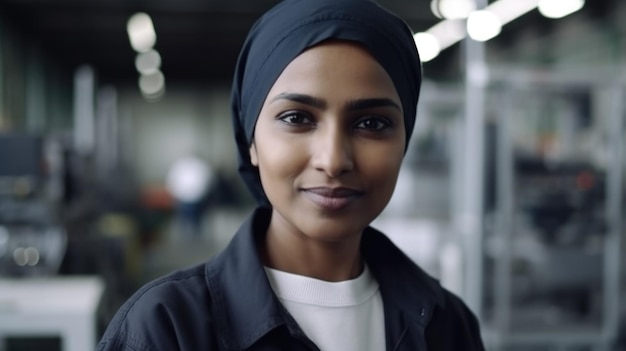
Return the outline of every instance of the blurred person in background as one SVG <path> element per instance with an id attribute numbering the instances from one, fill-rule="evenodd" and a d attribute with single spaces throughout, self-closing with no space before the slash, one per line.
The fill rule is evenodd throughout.
<path id="1" fill-rule="evenodd" d="M 176 212 L 179 226 L 184 236 L 194 238 L 201 235 L 202 221 L 204 213 L 206 210 L 206 201 L 210 194 L 216 180 L 215 172 L 210 165 L 199 157 L 194 155 L 189 155 L 178 159 L 173 163 L 168 172 L 166 180 L 167 189 L 176 201 Z"/>
<path id="2" fill-rule="evenodd" d="M 284 0 L 257 21 L 246 39 L 236 67 L 231 102 L 242 177 L 260 206 L 247 218 L 225 250 L 204 264 L 178 271 L 147 284 L 126 302 L 107 328 L 97 350 L 360 350 L 484 350 L 477 320 L 462 301 L 421 270 L 383 234 L 369 226 L 389 203 L 414 125 L 421 80 L 421 65 L 410 28 L 396 16 L 369 0 Z"/>

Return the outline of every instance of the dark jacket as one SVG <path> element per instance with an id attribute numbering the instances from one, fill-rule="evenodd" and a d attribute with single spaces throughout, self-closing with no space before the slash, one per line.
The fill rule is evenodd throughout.
<path id="1" fill-rule="evenodd" d="M 258 209 L 240 228 L 231 242 L 223 252 L 202 265 L 176 272 L 147 284 L 132 296 L 120 309 L 108 327 L 97 349 L 101 351 L 123 350 L 144 351 L 162 350 L 166 351 L 251 350 L 288 350 L 293 351 L 318 349 L 305 335 L 274 294 L 267 279 L 256 248 L 264 238 L 270 220 L 270 210 Z M 477 320 L 460 299 L 442 288 L 439 284 L 420 269 L 382 234 L 368 227 L 362 237 L 362 255 L 379 284 L 383 301 L 387 350 L 436 351 L 454 350 L 459 351 L 483 350 Z"/>

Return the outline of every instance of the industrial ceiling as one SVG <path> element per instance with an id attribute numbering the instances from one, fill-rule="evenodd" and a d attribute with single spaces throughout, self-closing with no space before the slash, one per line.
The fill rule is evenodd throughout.
<path id="1" fill-rule="evenodd" d="M 0 0 L 0 17 L 18 31 L 25 42 L 37 43 L 46 55 L 70 69 L 84 63 L 92 64 L 101 78 L 111 82 L 136 81 L 137 75 L 134 64 L 136 54 L 131 47 L 126 30 L 126 22 L 132 14 L 140 11 L 149 14 L 152 18 L 157 35 L 156 49 L 162 57 L 162 70 L 169 81 L 226 82 L 230 81 L 238 52 L 250 27 L 257 18 L 280 0 Z M 378 0 L 382 5 L 401 15 L 415 32 L 426 30 L 439 21 L 431 12 L 429 0 Z M 426 73 L 443 70 L 446 65 L 458 65 L 458 44 L 456 48 L 446 49 L 441 56 L 425 65 Z M 589 5 L 599 6 L 612 0 L 593 0 Z M 531 24 L 532 17 L 524 21 Z"/>

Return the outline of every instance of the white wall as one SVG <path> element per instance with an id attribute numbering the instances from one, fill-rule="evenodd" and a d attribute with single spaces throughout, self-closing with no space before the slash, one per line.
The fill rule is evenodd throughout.
<path id="1" fill-rule="evenodd" d="M 169 87 L 164 97 L 159 102 L 148 102 L 143 99 L 136 88 L 131 86 L 120 90 L 119 107 L 121 123 L 125 130 L 123 138 L 125 142 L 122 148 L 122 155 L 130 162 L 141 185 L 161 185 L 169 167 L 176 159 L 190 153 L 194 153 L 205 159 L 213 166 L 231 171 L 236 175 L 236 153 L 230 118 L 229 98 L 230 86 L 201 87 L 187 86 Z"/>

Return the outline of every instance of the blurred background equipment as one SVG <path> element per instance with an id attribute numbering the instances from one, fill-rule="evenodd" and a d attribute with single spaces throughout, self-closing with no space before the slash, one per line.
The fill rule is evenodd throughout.
<path id="1" fill-rule="evenodd" d="M 30 348 L 37 349 L 42 345 L 58 346 L 67 351 L 79 351 L 91 348 L 97 337 L 96 315 L 103 289 L 103 281 L 97 277 L 77 277 L 70 280 L 57 278 L 67 251 L 67 233 L 62 221 L 60 209 L 63 203 L 65 169 L 63 163 L 62 149 L 54 139 L 47 140 L 40 135 L 16 133 L 0 133 L 0 310 L 0 349 L 9 349 L 22 338 L 28 339 L 34 336 L 46 336 L 45 341 Z M 47 338 L 51 334 L 59 337 Z"/>
<path id="2" fill-rule="evenodd" d="M 492 215 L 492 226 L 486 237 L 485 318 L 496 348 L 517 346 L 538 347 L 550 346 L 563 348 L 584 347 L 595 350 L 611 350 L 619 334 L 620 312 L 623 291 L 620 285 L 622 257 L 624 175 L 624 126 L 626 90 L 622 81 L 611 76 L 611 71 L 584 76 L 581 72 L 536 74 L 532 71 L 520 72 L 526 79 L 512 79 L 511 70 L 491 70 L 494 88 L 492 109 L 497 116 L 492 142 L 493 207 L 487 209 Z"/>
<path id="3" fill-rule="evenodd" d="M 59 158 L 58 149 L 53 148 L 52 144 L 46 144 L 42 136 L 13 133 L 0 133 L 0 204 L 0 276 L 29 276 L 52 275 L 58 273 L 66 248 L 66 234 L 60 223 L 56 208 L 60 201 L 55 191 L 61 184 L 62 174 L 53 174 L 61 169 L 50 160 Z"/>
<path id="4" fill-rule="evenodd" d="M 48 278 L 41 278 L 29 279 L 14 279 L 0 278 L 0 299 L 3 311 L 0 315 L 0 335 L 3 349 L 12 350 L 52 350 L 73 351 L 92 350 L 99 337 L 95 316 L 97 312 L 104 288 L 102 280 L 96 277 Z"/>

